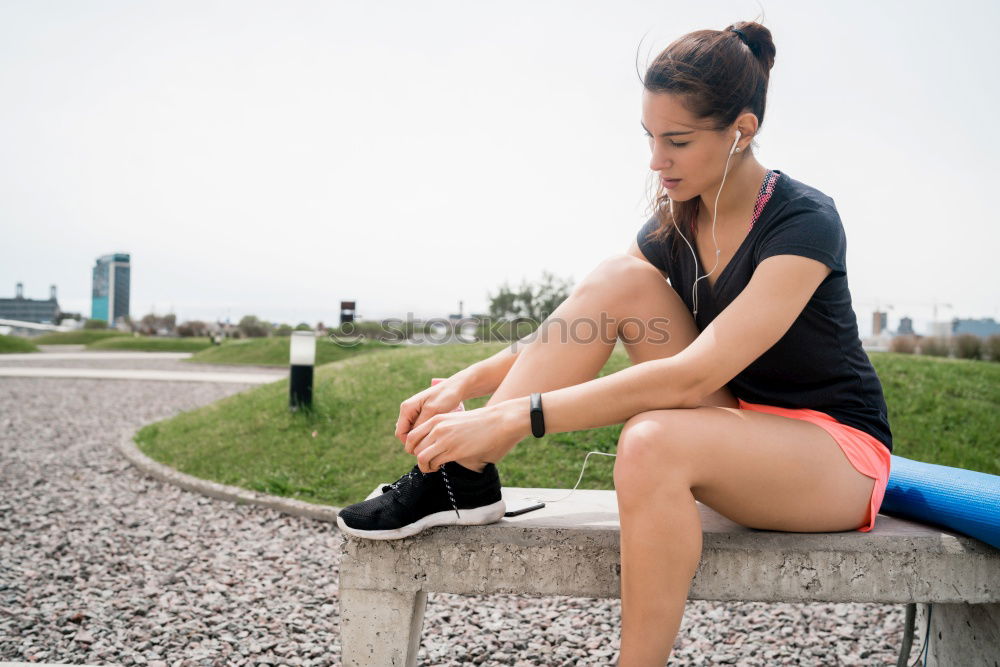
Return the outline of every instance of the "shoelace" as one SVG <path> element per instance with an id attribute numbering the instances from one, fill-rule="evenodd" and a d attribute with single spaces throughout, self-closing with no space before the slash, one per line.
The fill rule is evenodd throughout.
<path id="1" fill-rule="evenodd" d="M 458 518 L 461 518 L 459 513 L 455 499 L 451 489 L 445 469 L 443 464 L 439 469 L 439 470 L 445 483 L 446 489 L 454 509 Z"/>
<path id="2" fill-rule="evenodd" d="M 400 477 L 397 481 L 382 487 L 383 494 L 391 490 L 399 491 L 403 484 L 412 484 L 412 480 L 419 474 L 423 476 L 422 472 L 412 470 Z M 441 474 L 452 505 L 458 518 L 461 518 L 444 466 L 442 465 L 438 470 Z"/>
<path id="3" fill-rule="evenodd" d="M 391 490 L 399 490 L 404 482 L 409 482 L 415 476 L 415 472 L 411 470 L 411 471 L 403 475 L 396 481 L 382 487 L 382 492 L 385 493 Z"/>

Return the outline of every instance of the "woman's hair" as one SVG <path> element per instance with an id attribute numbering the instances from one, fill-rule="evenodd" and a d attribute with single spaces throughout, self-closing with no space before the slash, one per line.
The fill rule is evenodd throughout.
<path id="1" fill-rule="evenodd" d="M 769 76 L 776 52 L 770 31 L 757 22 L 737 22 L 722 30 L 700 30 L 691 32 L 675 40 L 660 53 L 648 68 L 642 81 L 644 89 L 652 93 L 669 93 L 677 95 L 684 107 L 698 119 L 708 119 L 710 128 L 720 132 L 731 124 L 747 109 L 758 117 L 758 126 L 763 125 Z M 651 208 L 660 225 L 647 238 L 663 242 L 674 230 L 669 207 L 669 197 L 658 179 L 651 201 Z M 688 238 L 694 238 L 699 197 L 686 201 L 673 203 L 673 213 L 677 224 Z M 747 44 L 733 28 L 747 36 Z"/>

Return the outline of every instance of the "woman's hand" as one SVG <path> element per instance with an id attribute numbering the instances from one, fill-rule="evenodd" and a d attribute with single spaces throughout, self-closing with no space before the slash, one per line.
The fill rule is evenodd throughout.
<path id="1" fill-rule="evenodd" d="M 455 411 L 463 399 L 464 388 L 456 375 L 419 392 L 401 403 L 400 412 L 395 431 L 395 435 L 405 446 L 407 437 L 413 428 L 424 423 L 432 417 L 439 414 Z"/>
<path id="2" fill-rule="evenodd" d="M 473 410 L 437 414 L 413 429 L 405 439 L 406 452 L 416 455 L 419 468 L 424 473 L 434 472 L 446 462 L 459 460 L 472 461 L 479 465 L 498 462 L 519 442 L 530 433 L 529 397 L 523 397 Z"/>

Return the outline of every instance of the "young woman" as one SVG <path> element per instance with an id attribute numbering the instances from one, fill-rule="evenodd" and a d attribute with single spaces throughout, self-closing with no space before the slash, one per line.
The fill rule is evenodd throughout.
<path id="1" fill-rule="evenodd" d="M 653 213 L 627 252 L 605 260 L 575 288 L 527 344 L 522 341 L 403 402 L 395 434 L 418 460 L 412 471 L 365 502 L 343 509 L 337 522 L 346 533 L 373 538 L 398 538 L 440 523 L 487 523 L 503 516 L 496 463 L 533 430 L 529 409 L 537 394 L 544 398 L 544 432 L 574 431 L 623 422 L 613 476 L 620 510 L 622 625 L 620 665 L 663 665 L 670 654 L 703 545 L 697 500 L 744 526 L 765 530 L 819 532 L 872 529 L 888 480 L 892 441 L 881 384 L 860 343 L 846 275 L 846 235 L 832 198 L 782 172 L 761 166 L 751 146 L 763 120 L 769 75 L 776 51 L 769 30 L 754 22 L 741 22 L 721 31 L 702 29 L 679 38 L 658 55 L 643 77 L 642 125 L 649 136 L 652 170 L 661 178 Z M 615 374 L 594 379 L 620 338 L 634 365 Z M 597 340 L 551 335 L 554 324 L 584 323 L 600 328 Z M 493 393 L 485 408 L 452 413 L 461 400 Z"/>

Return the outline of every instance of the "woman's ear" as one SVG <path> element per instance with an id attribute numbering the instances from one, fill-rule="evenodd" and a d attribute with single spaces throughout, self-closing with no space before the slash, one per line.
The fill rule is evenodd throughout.
<path id="1" fill-rule="evenodd" d="M 741 141 L 748 138 L 752 141 L 755 137 L 759 124 L 759 122 L 755 114 L 751 112 L 746 112 L 737 117 L 735 124 L 737 129 L 741 132 Z"/>

